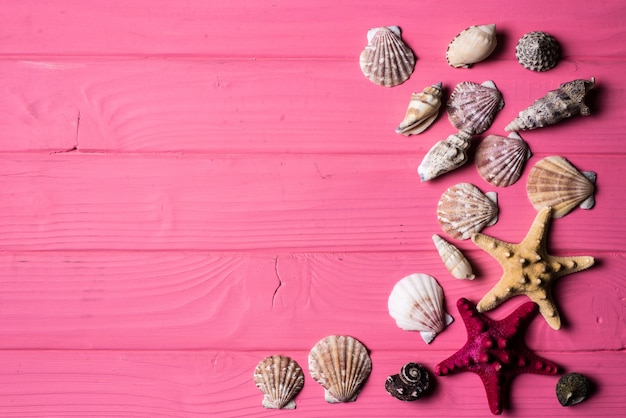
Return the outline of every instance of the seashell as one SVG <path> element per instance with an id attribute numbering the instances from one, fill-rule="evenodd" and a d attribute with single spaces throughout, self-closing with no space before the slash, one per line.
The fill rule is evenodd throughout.
<path id="1" fill-rule="evenodd" d="M 418 331 L 427 344 L 431 343 L 437 334 L 453 321 L 452 317 L 444 311 L 444 298 L 443 289 L 432 276 L 425 274 L 411 274 L 396 283 L 388 299 L 388 309 L 391 316 L 401 329 L 409 331 Z"/>
<path id="2" fill-rule="evenodd" d="M 552 207 L 552 218 L 562 218 L 577 206 L 583 209 L 591 209 L 595 204 L 594 194 L 595 190 L 596 172 L 580 172 L 565 158 L 558 156 L 551 156 L 538 161 L 528 174 L 527 183 L 527 196 L 535 208 L 539 210 L 544 207 Z"/>
<path id="3" fill-rule="evenodd" d="M 386 377 L 385 389 L 389 394 L 398 399 L 404 401 L 414 401 L 422 397 L 425 392 L 427 392 L 430 386 L 430 374 L 423 366 L 417 363 L 411 362 L 402 366 L 400 373 Z"/>
<path id="4" fill-rule="evenodd" d="M 362 343 L 353 337 L 340 335 L 331 335 L 320 340 L 311 350 L 308 357 L 309 371 L 313 379 L 325 388 L 325 400 L 330 403 L 349 402 L 355 401 L 359 391 L 371 372 L 372 363 L 366 348 Z"/>
<path id="5" fill-rule="evenodd" d="M 472 280 L 476 277 L 473 273 L 472 268 L 468 260 L 458 248 L 452 244 L 446 241 L 435 233 L 432 238 L 436 248 L 445 266 L 455 278 Z"/>
<path id="6" fill-rule="evenodd" d="M 422 182 L 430 180 L 455 169 L 465 164 L 468 159 L 467 151 L 471 143 L 471 135 L 463 131 L 461 131 L 456 134 L 451 135 L 444 140 L 438 141 L 425 155 L 417 170 Z"/>
<path id="7" fill-rule="evenodd" d="M 521 111 L 517 117 L 505 127 L 505 131 L 511 131 L 530 130 L 554 124 L 562 120 L 579 114 L 584 115 L 589 115 L 590 111 L 584 102 L 585 97 L 589 90 L 593 88 L 595 84 L 595 78 L 591 76 L 590 80 L 584 80 L 580 79 L 561 84 L 558 89 L 550 91 L 543 97 L 537 100 L 529 107 Z"/>
<path id="8" fill-rule="evenodd" d="M 547 33 L 539 31 L 524 34 L 519 40 L 516 47 L 516 57 L 519 63 L 525 68 L 534 71 L 540 72 L 550 70 L 556 66 L 560 57 L 560 47 L 556 39 Z"/>
<path id="9" fill-rule="evenodd" d="M 496 87 L 493 81 L 489 80 L 479 84 L 472 82 L 464 82 L 457 84 L 453 91 L 447 104 L 448 119 L 456 129 L 468 132 L 469 134 L 476 135 L 486 131 L 491 125 L 498 111 L 503 108 L 504 102 L 501 94 Z"/>
<path id="10" fill-rule="evenodd" d="M 397 26 L 371 28 L 367 34 L 368 44 L 360 55 L 360 66 L 363 73 L 368 79 L 376 84 L 388 87 L 392 87 L 401 84 L 409 78 L 414 69 L 416 60 L 413 51 L 401 40 L 401 29 Z"/>
<path id="11" fill-rule="evenodd" d="M 559 402 L 562 406 L 571 406 L 580 403 L 591 394 L 593 388 L 591 382 L 584 376 L 578 373 L 570 373 L 561 377 L 556 384 L 556 395 Z"/>
<path id="12" fill-rule="evenodd" d="M 412 93 L 410 102 L 404 118 L 395 131 L 406 136 L 420 133 L 427 129 L 436 119 L 441 105 L 442 82 L 425 88 L 421 93 Z"/>
<path id="13" fill-rule="evenodd" d="M 273 355 L 265 358 L 259 362 L 255 369 L 253 377 L 257 387 L 263 392 L 264 396 L 262 404 L 265 408 L 276 409 L 295 409 L 296 405 L 294 398 L 304 386 L 304 374 L 299 364 L 289 357 L 281 355 Z"/>
<path id="14" fill-rule="evenodd" d="M 470 183 L 460 183 L 447 189 L 442 195 L 438 203 L 437 212 L 438 221 L 443 231 L 454 238 L 463 240 L 468 239 L 475 233 L 479 232 L 487 226 L 491 226 L 497 222 L 498 218 L 497 193 L 493 192 L 482 193 L 477 187 Z"/>
<path id="15" fill-rule="evenodd" d="M 506 187 L 515 183 L 520 177 L 522 173 L 526 162 L 532 155 L 528 145 L 517 133 L 513 132 L 508 137 L 504 137 L 496 135 L 490 135 L 483 139 L 476 149 L 475 158 L 475 163 L 481 177 L 486 181 L 493 185 L 501 187 Z"/>
<path id="16" fill-rule="evenodd" d="M 472 26 L 464 30 L 455 37 L 450 43 L 446 52 L 446 58 L 449 65 L 456 68 L 468 68 L 473 64 L 481 61 L 487 58 L 495 49 L 497 44 L 496 33 L 496 24 L 490 24 L 488 25 L 480 25 Z"/>

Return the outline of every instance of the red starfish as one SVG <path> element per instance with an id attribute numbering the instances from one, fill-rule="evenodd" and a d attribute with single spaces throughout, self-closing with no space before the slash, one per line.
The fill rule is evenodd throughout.
<path id="1" fill-rule="evenodd" d="M 542 358 L 535 354 L 524 344 L 523 337 L 524 331 L 537 311 L 537 305 L 533 302 L 525 303 L 504 319 L 499 321 L 492 320 L 485 315 L 478 312 L 475 305 L 466 299 L 462 298 L 457 301 L 457 307 L 467 329 L 468 339 L 465 345 L 453 355 L 436 366 L 435 371 L 440 376 L 467 371 L 477 373 L 483 382 L 486 391 L 490 409 L 493 414 L 498 415 L 502 413 L 502 401 L 503 395 L 511 379 L 517 374 L 526 373 L 553 375 L 557 373 L 558 367 L 552 362 Z"/>

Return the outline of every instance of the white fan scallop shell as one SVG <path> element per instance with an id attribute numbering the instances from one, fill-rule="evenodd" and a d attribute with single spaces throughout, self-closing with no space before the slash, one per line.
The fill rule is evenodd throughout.
<path id="1" fill-rule="evenodd" d="M 444 264 L 450 273 L 457 279 L 462 279 L 473 280 L 475 277 L 471 265 L 468 260 L 460 250 L 454 245 L 448 242 L 435 233 L 432 238 L 436 248 Z"/>
<path id="2" fill-rule="evenodd" d="M 453 238 L 465 240 L 470 238 L 475 233 L 479 232 L 487 226 L 491 226 L 497 222 L 498 217 L 497 194 L 493 192 L 482 193 L 477 187 L 470 183 L 460 183 L 447 189 L 442 195 L 438 203 L 437 210 L 438 221 L 443 231 Z"/>
<path id="3" fill-rule="evenodd" d="M 401 29 L 397 26 L 372 28 L 367 33 L 368 44 L 360 55 L 360 66 L 363 73 L 368 79 L 376 84 L 388 87 L 392 87 L 400 84 L 407 80 L 413 72 L 416 60 L 413 51 L 401 40 Z"/>
<path id="4" fill-rule="evenodd" d="M 445 312 L 443 289 L 431 275 L 416 273 L 408 276 L 397 282 L 391 292 L 388 301 L 388 307 L 389 313 L 401 329 L 409 331 L 418 331 L 427 344 L 431 343 L 437 334 L 453 321 L 452 317 Z"/>
<path id="5" fill-rule="evenodd" d="M 451 123 L 456 129 L 468 132 L 469 134 L 476 135 L 486 131 L 491 125 L 498 111 L 503 108 L 504 102 L 501 94 L 492 81 L 489 80 L 479 84 L 472 82 L 463 82 L 458 84 L 453 91 L 447 104 L 448 117 Z"/>
<path id="6" fill-rule="evenodd" d="M 263 407 L 273 409 L 295 409 L 296 405 L 294 398 L 304 386 L 304 374 L 299 364 L 289 357 L 281 355 L 273 355 L 265 358 L 259 362 L 255 369 L 253 378 L 257 386 L 264 395 L 262 403 Z"/>
<path id="7" fill-rule="evenodd" d="M 496 135 L 490 135 L 483 139 L 476 150 L 475 157 L 475 163 L 480 176 L 489 183 L 499 187 L 506 187 L 515 183 L 521 177 L 526 162 L 532 155 L 528 145 L 517 133 L 512 133 L 507 137 Z"/>
<path id="8" fill-rule="evenodd" d="M 371 373 L 372 363 L 366 347 L 359 341 L 351 336 L 337 335 L 331 335 L 320 340 L 310 351 L 308 359 L 310 376 L 325 389 L 325 400 L 330 403 L 347 402 L 355 401 L 362 386 Z"/>

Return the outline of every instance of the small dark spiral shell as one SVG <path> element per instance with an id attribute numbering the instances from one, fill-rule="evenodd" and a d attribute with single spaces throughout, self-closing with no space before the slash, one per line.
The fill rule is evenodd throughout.
<path id="1" fill-rule="evenodd" d="M 385 384 L 385 388 L 388 393 L 399 400 L 406 401 L 414 401 L 420 398 L 428 389 L 430 385 L 430 376 L 428 371 L 421 365 L 417 363 L 411 362 L 403 366 L 399 374 L 388 376 Z"/>
<path id="2" fill-rule="evenodd" d="M 570 373 L 561 377 L 557 383 L 556 388 L 556 395 L 559 402 L 562 406 L 570 406 L 581 402 L 590 395 L 592 388 L 591 382 L 584 376 L 578 373 Z"/>

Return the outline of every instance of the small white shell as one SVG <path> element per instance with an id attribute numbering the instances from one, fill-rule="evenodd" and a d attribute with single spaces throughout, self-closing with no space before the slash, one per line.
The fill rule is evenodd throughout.
<path id="1" fill-rule="evenodd" d="M 436 248 L 445 266 L 455 278 L 472 280 L 476 277 L 473 273 L 472 268 L 468 260 L 458 248 L 452 244 L 446 241 L 435 233 L 432 238 Z"/>
<path id="2" fill-rule="evenodd" d="M 449 65 L 456 68 L 468 68 L 473 64 L 481 61 L 487 58 L 495 49 L 497 45 L 496 28 L 495 24 L 481 25 L 472 26 L 464 30 L 455 37 L 448 46 L 446 53 L 446 58 Z"/>
<path id="3" fill-rule="evenodd" d="M 366 348 L 361 342 L 351 336 L 331 335 L 320 340 L 310 351 L 308 359 L 309 371 L 313 379 L 325 388 L 325 400 L 330 403 L 347 402 L 355 401 L 362 386 L 371 373 L 372 363 Z"/>
<path id="4" fill-rule="evenodd" d="M 423 89 L 422 93 L 412 93 L 410 102 L 404 118 L 395 131 L 406 136 L 420 133 L 427 129 L 437 118 L 441 102 L 442 90 L 441 92 L 442 83 L 438 83 Z"/>
<path id="5" fill-rule="evenodd" d="M 461 131 L 456 134 L 451 135 L 444 140 L 438 141 L 425 155 L 417 170 L 422 182 L 430 180 L 455 169 L 465 164 L 468 159 L 467 151 L 471 144 L 471 135 L 463 131 Z"/>
<path id="6" fill-rule="evenodd" d="M 480 176 L 486 181 L 496 186 L 505 187 L 512 185 L 520 178 L 527 160 L 532 156 L 532 154 L 527 143 L 516 133 L 511 133 L 508 137 L 504 137 L 496 135 L 490 135 L 483 139 L 476 150 L 475 157 L 475 163 Z"/>
<path id="7" fill-rule="evenodd" d="M 443 289 L 431 275 L 415 273 L 402 279 L 396 283 L 388 299 L 388 309 L 391 316 L 401 329 L 409 331 L 418 331 L 427 344 L 431 343 L 437 334 L 453 321 L 452 317 L 445 312 Z"/>
<path id="8" fill-rule="evenodd" d="M 376 84 L 388 87 L 392 87 L 400 84 L 407 80 L 413 72 L 415 64 L 415 56 L 411 49 L 401 40 L 401 29 L 397 26 L 372 28 L 367 33 L 368 44 L 360 55 L 360 66 L 363 73 L 368 79 Z"/>
<path id="9" fill-rule="evenodd" d="M 294 398 L 300 391 L 304 384 L 304 374 L 300 366 L 293 360 L 289 357 L 281 355 L 273 355 L 265 358 L 259 362 L 255 369 L 253 378 L 257 386 L 264 395 L 262 406 L 266 408 L 275 409 L 295 409 L 296 405 Z"/>
<path id="10" fill-rule="evenodd" d="M 472 82 L 463 82 L 458 84 L 453 91 L 447 104 L 448 117 L 451 123 L 456 129 L 468 132 L 473 135 L 479 134 L 487 130 L 491 125 L 498 111 L 503 108 L 504 102 L 501 94 L 493 82 L 489 80 L 479 84 Z"/>
<path id="11" fill-rule="evenodd" d="M 477 187 L 470 183 L 460 183 L 447 189 L 442 195 L 438 203 L 437 210 L 438 221 L 443 231 L 453 238 L 465 240 L 470 238 L 473 234 L 481 231 L 484 227 L 493 225 L 497 222 L 498 216 L 497 195 L 494 191 L 483 194 Z"/>

